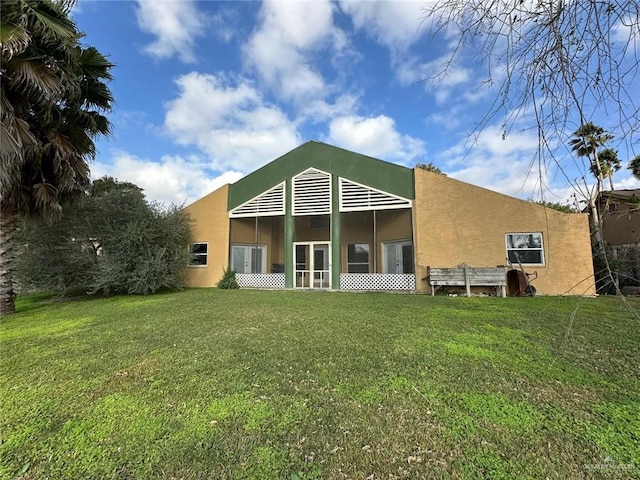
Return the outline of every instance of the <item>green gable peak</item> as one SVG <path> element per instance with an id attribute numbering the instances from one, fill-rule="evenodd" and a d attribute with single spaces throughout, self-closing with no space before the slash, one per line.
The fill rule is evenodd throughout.
<path id="1" fill-rule="evenodd" d="M 314 168 L 406 198 L 414 199 L 414 191 L 413 170 L 408 168 L 314 140 L 310 140 L 286 153 L 229 186 L 228 209 L 232 209 L 288 179 L 309 168 Z"/>

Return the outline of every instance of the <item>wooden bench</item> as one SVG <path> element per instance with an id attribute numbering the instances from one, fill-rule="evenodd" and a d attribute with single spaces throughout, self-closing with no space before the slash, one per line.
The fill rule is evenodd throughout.
<path id="1" fill-rule="evenodd" d="M 506 297 L 506 288 L 507 282 L 504 267 L 489 268 L 489 267 L 473 268 L 464 264 L 457 268 L 437 268 L 427 267 L 427 276 L 431 289 L 431 294 L 435 296 L 435 292 L 439 287 L 446 286 L 451 286 L 466 287 L 466 295 L 469 297 L 471 293 L 470 286 L 496 287 L 496 295 L 501 294 L 502 297 Z"/>

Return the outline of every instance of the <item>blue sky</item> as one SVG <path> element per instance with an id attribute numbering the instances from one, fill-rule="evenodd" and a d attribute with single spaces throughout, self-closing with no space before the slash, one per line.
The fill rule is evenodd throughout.
<path id="1" fill-rule="evenodd" d="M 448 39 L 431 36 L 422 14 L 425 1 L 311 1 L 229 2 L 207 1 L 102 1 L 80 0 L 73 14 L 80 29 L 86 33 L 85 44 L 95 46 L 116 64 L 110 86 L 117 102 L 109 116 L 115 128 L 112 138 L 98 141 L 99 153 L 92 167 L 93 178 L 108 175 L 140 185 L 151 200 L 179 203 L 190 202 L 224 184 L 231 183 L 308 140 L 315 139 L 406 166 L 432 162 L 451 177 L 522 198 L 540 197 L 538 167 L 531 173 L 538 141 L 535 132 L 522 125 L 503 139 L 499 118 L 482 131 L 471 148 L 468 138 L 487 111 L 497 91 L 484 83 L 487 73 L 470 62 L 457 62 L 439 82 L 425 80 L 438 71 L 452 48 Z M 542 173 L 547 201 L 566 201 L 571 191 L 564 176 L 552 168 Z M 640 187 L 625 168 L 615 175 L 616 188 Z M 571 180 L 583 174 L 565 154 L 564 169 Z M 620 156 L 626 166 L 627 153 L 622 145 Z M 596 122 L 606 127 L 606 117 Z"/>

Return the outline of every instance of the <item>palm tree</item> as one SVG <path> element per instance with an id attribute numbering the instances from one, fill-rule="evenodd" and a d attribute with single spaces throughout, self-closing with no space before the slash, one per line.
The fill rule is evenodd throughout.
<path id="1" fill-rule="evenodd" d="M 416 169 L 420 169 L 447 176 L 446 174 L 442 172 L 442 170 L 430 162 L 431 163 L 425 164 L 427 163 L 417 163 L 415 167 Z"/>
<path id="2" fill-rule="evenodd" d="M 110 134 L 110 123 L 103 113 L 110 108 L 114 98 L 104 82 L 111 79 L 109 71 L 113 65 L 93 47 L 83 47 L 80 43 L 82 35 L 68 15 L 74 2 L 62 0 L 3 0 L 0 36 L 2 54 L 0 96 L 1 113 L 0 134 L 0 314 L 12 313 L 15 309 L 12 274 L 15 252 L 13 235 L 20 218 L 41 219 L 59 214 L 66 202 L 87 189 L 90 184 L 88 161 L 95 156 L 94 136 Z"/>
<path id="3" fill-rule="evenodd" d="M 599 155 L 598 149 L 603 146 L 609 141 L 613 139 L 613 136 L 605 132 L 603 128 L 595 125 L 591 122 L 584 124 L 573 133 L 574 138 L 570 140 L 569 144 L 578 157 L 587 157 L 589 160 L 590 168 L 597 178 L 597 189 L 594 193 L 589 193 L 587 199 L 590 211 L 590 220 L 594 243 L 598 245 L 602 242 L 601 229 L 601 219 L 596 205 L 596 201 L 603 189 L 603 170 Z"/>
<path id="4" fill-rule="evenodd" d="M 598 152 L 598 158 L 600 165 L 603 178 L 609 177 L 610 186 L 612 191 L 614 190 L 613 178 L 613 174 L 621 168 L 620 161 L 617 155 L 617 151 L 611 148 L 607 148 Z M 591 164 L 590 170 L 595 177 L 598 178 L 598 173 L 595 164 Z"/>
<path id="5" fill-rule="evenodd" d="M 604 175 L 601 161 L 600 161 L 598 149 L 603 146 L 609 141 L 613 139 L 613 136 L 607 133 L 602 127 L 595 125 L 591 122 L 584 124 L 573 133 L 574 138 L 569 143 L 572 149 L 578 157 L 587 157 L 590 162 L 590 168 L 595 175 L 598 181 L 598 191 L 596 195 L 603 190 L 603 181 Z"/>
<path id="6" fill-rule="evenodd" d="M 636 178 L 640 180 L 640 155 L 635 156 L 630 162 L 628 167 L 632 172 L 632 173 Z"/>

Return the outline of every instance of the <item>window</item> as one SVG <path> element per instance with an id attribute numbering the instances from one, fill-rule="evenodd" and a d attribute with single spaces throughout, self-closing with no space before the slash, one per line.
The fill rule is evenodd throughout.
<path id="1" fill-rule="evenodd" d="M 208 243 L 192 243 L 189 247 L 190 256 L 188 266 L 207 266 Z"/>
<path id="2" fill-rule="evenodd" d="M 544 259 L 542 233 L 513 233 L 511 234 L 506 234 L 507 255 L 510 262 L 516 264 L 519 262 L 523 264 L 544 265 Z"/>
<path id="3" fill-rule="evenodd" d="M 347 265 L 347 269 L 348 273 L 369 273 L 369 244 L 350 244 L 347 248 L 347 256 L 348 260 Z"/>

